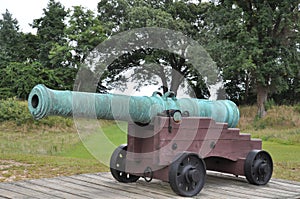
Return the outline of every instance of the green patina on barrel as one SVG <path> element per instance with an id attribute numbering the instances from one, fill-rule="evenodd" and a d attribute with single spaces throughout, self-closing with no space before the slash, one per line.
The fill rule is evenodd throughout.
<path id="1" fill-rule="evenodd" d="M 232 101 L 226 100 L 220 100 L 214 101 L 201 99 L 187 98 L 178 99 L 168 93 L 163 96 L 161 96 L 155 93 L 150 97 L 144 96 L 130 96 L 114 94 L 104 94 L 69 91 L 60 91 L 50 89 L 43 85 L 37 85 L 32 90 L 28 99 L 28 104 L 29 110 L 35 119 L 40 119 L 46 116 L 53 115 L 66 116 L 85 117 L 112 120 L 132 121 L 142 123 L 147 123 L 151 122 L 151 119 L 166 110 L 179 110 L 183 113 L 187 111 L 190 117 L 212 117 L 215 121 L 227 123 L 229 127 L 235 127 L 239 120 L 239 111 L 237 106 Z"/>

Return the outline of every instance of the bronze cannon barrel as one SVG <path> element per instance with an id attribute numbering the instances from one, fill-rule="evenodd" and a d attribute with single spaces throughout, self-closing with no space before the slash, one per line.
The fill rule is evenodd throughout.
<path id="1" fill-rule="evenodd" d="M 182 113 L 187 113 L 191 117 L 209 117 L 218 122 L 228 123 L 228 127 L 235 127 L 239 120 L 239 111 L 237 106 L 232 101 L 226 100 L 218 100 L 214 101 L 201 99 L 187 98 L 178 99 L 171 93 L 167 93 L 161 97 L 156 91 L 151 97 L 143 96 L 131 96 L 115 94 L 105 94 L 69 91 L 52 90 L 41 84 L 34 87 L 31 92 L 28 99 L 28 107 L 30 112 L 35 119 L 40 119 L 49 115 L 68 116 L 93 117 L 99 119 L 132 121 L 145 124 L 151 122 L 152 118 L 167 110 L 178 110 Z"/>

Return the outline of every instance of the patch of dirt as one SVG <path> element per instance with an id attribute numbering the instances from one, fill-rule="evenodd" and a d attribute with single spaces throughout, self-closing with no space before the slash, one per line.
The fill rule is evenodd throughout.
<path id="1" fill-rule="evenodd" d="M 32 164 L 28 164 L 19 162 L 12 160 L 0 160 L 0 182 L 11 182 L 16 180 L 17 179 L 26 179 L 27 177 L 27 175 L 26 175 L 28 171 L 27 171 L 26 167 L 32 166 Z M 23 171 L 21 175 L 20 172 L 17 172 L 14 170 L 18 168 L 19 167 L 24 167 L 23 169 L 19 168 L 20 170 L 24 170 Z"/>

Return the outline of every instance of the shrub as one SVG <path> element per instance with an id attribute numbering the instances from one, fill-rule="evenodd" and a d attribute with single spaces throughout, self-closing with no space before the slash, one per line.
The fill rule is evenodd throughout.
<path id="1" fill-rule="evenodd" d="M 27 105 L 25 102 L 21 102 L 14 99 L 9 99 L 7 100 L 0 100 L 0 122 L 9 121 L 14 121 L 19 125 L 25 123 L 30 120 L 32 121 L 32 118 L 28 110 Z"/>
<path id="2" fill-rule="evenodd" d="M 294 111 L 298 113 L 300 113 L 300 103 L 296 105 L 295 106 Z"/>
<path id="3" fill-rule="evenodd" d="M 274 100 L 272 99 L 270 99 L 266 101 L 265 104 L 265 109 L 268 110 L 272 109 L 275 105 L 276 105 Z"/>

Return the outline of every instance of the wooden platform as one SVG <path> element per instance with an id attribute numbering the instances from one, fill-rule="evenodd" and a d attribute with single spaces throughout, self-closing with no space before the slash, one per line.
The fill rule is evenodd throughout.
<path id="1" fill-rule="evenodd" d="M 64 177 L 60 177 L 48 179 L 42 179 L 23 181 L 8 183 L 0 183 L 0 198 L 73 198 L 136 198 L 181 198 L 172 191 L 168 183 L 165 183 L 157 180 L 147 183 L 142 179 L 136 183 L 130 184 L 125 184 L 117 182 L 112 178 L 110 173 L 98 173 L 96 174 L 87 174 Z M 272 179 L 266 186 L 256 186 L 248 184 L 245 179 L 241 177 L 237 178 L 232 176 L 213 172 L 209 172 L 203 189 L 196 198 L 266 198 L 300 198 L 300 183 L 296 182 L 274 179 Z"/>

